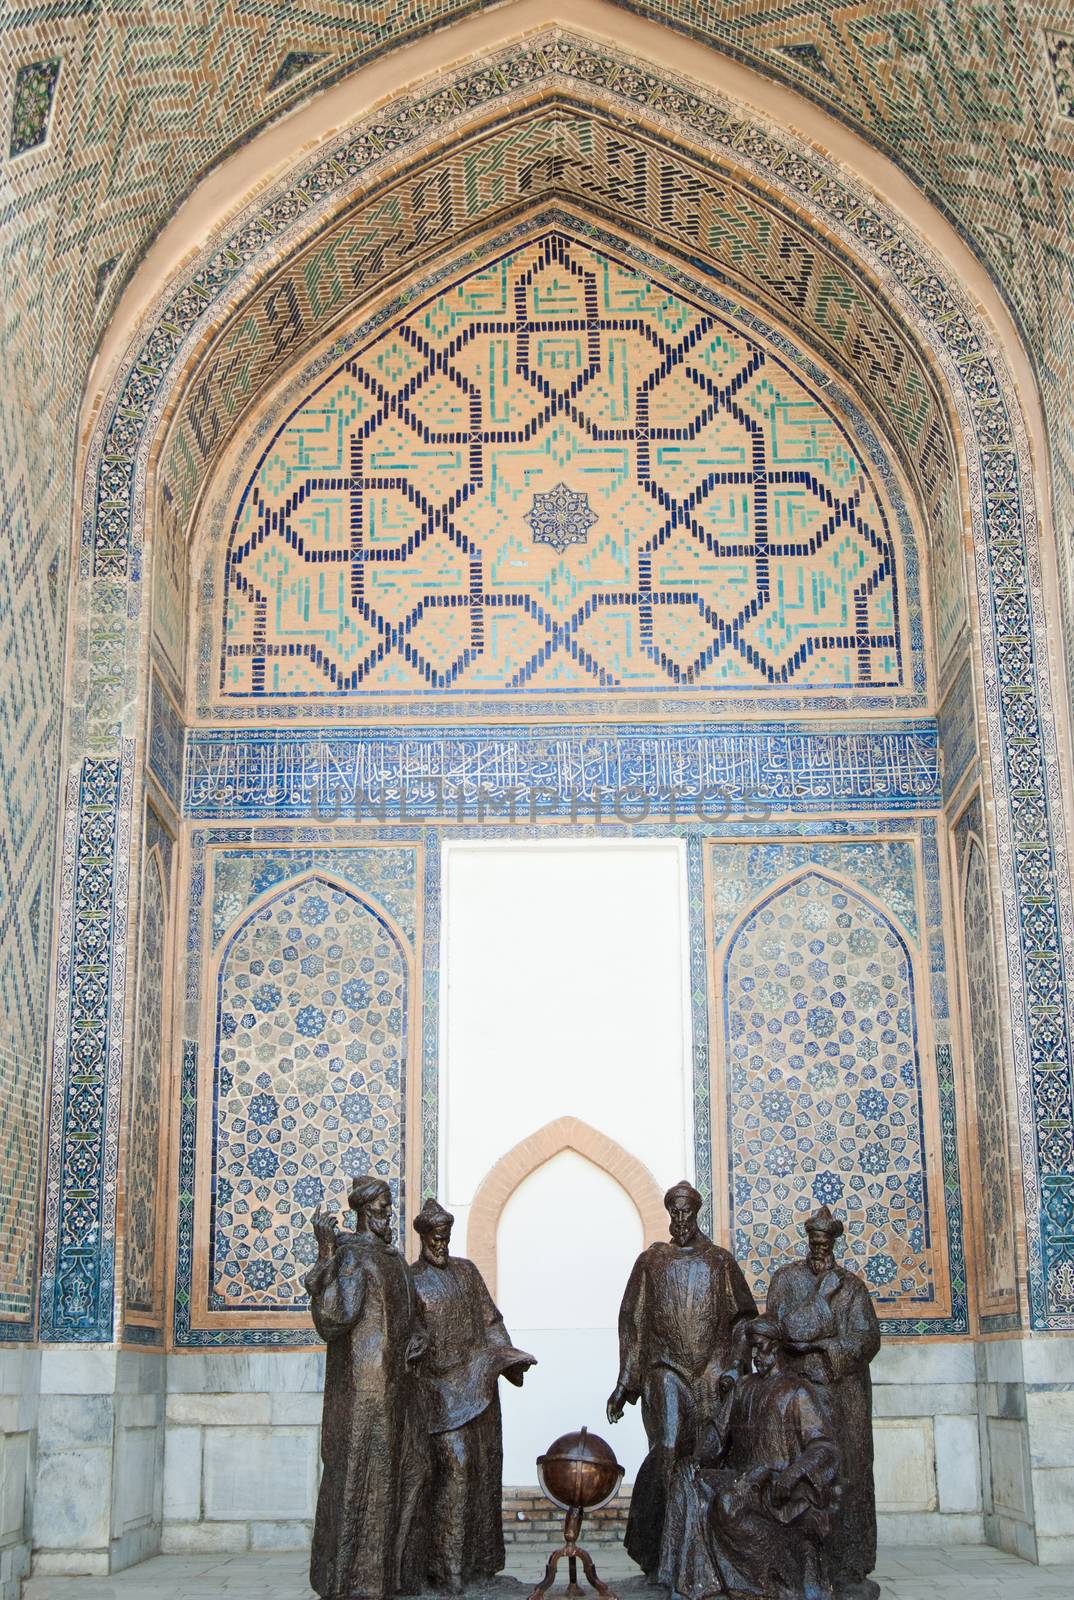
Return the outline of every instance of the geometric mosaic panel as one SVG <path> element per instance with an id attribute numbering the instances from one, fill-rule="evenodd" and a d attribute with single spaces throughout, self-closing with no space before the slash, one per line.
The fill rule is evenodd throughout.
<path id="1" fill-rule="evenodd" d="M 404 952 L 382 918 L 353 893 L 315 874 L 285 888 L 244 920 L 226 944 L 217 984 L 213 1143 L 208 1280 L 210 1311 L 296 1311 L 308 1304 L 300 1280 L 316 1254 L 308 1219 L 319 1206 L 345 1212 L 349 1180 L 361 1172 L 384 1177 L 396 1194 L 402 1170 L 403 1102 L 408 1020 L 408 968 Z"/>
<path id="2" fill-rule="evenodd" d="M 228 698 L 438 693 L 456 688 L 505 693 L 808 689 L 890 689 L 904 684 L 900 580 L 893 534 L 873 476 L 829 406 L 773 354 L 730 324 L 593 246 L 551 231 L 441 289 L 323 381 L 272 438 L 243 493 L 229 543 L 223 585 L 221 692 Z"/>
<path id="3" fill-rule="evenodd" d="M 817 1205 L 828 1204 L 846 1220 L 846 1263 L 863 1276 L 877 1305 L 924 1306 L 936 1300 L 928 1202 L 924 1117 L 913 972 L 909 949 L 896 927 L 872 902 L 812 867 L 763 898 L 734 927 L 722 963 L 731 1218 L 735 1253 L 753 1284 L 762 1288 L 776 1263 L 800 1250 L 800 1224 Z"/>

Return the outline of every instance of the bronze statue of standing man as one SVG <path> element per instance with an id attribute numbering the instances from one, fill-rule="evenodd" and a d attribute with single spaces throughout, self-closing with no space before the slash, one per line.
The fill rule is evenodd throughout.
<path id="1" fill-rule="evenodd" d="M 431 1474 L 425 1575 L 437 1591 L 457 1595 L 472 1581 L 493 1578 L 506 1563 L 502 1519 L 502 1431 L 497 1379 L 502 1375 L 518 1386 L 536 1358 L 512 1346 L 501 1317 L 475 1264 L 449 1254 L 454 1216 L 430 1198 L 413 1224 L 421 1239 L 421 1255 L 412 1272 L 429 1342 L 419 1376 L 431 1449 Z"/>
<path id="2" fill-rule="evenodd" d="M 844 1232 L 843 1225 L 824 1205 L 804 1223 L 808 1247 L 806 1257 L 777 1268 L 769 1285 L 766 1316 L 782 1324 L 793 1368 L 810 1380 L 827 1400 L 844 1466 L 845 1490 L 840 1510 L 835 1518 L 828 1551 L 834 1589 L 847 1600 L 877 1596 L 880 1588 L 867 1577 L 875 1565 L 877 1536 L 873 1466 L 872 1405 L 869 1365 L 880 1348 L 880 1329 L 867 1287 L 859 1276 L 834 1261 L 834 1241 Z"/>
<path id="3" fill-rule="evenodd" d="M 638 1257 L 625 1289 L 619 1316 L 620 1373 L 606 1409 L 610 1423 L 619 1422 L 625 1406 L 641 1399 L 643 1420 L 650 1448 L 633 1488 L 625 1543 L 628 1553 L 649 1576 L 658 1570 L 669 1486 L 677 1461 L 694 1453 L 699 1425 L 718 1411 L 720 1376 L 735 1362 L 735 1329 L 740 1323 L 757 1315 L 756 1304 L 739 1266 L 729 1252 L 713 1243 L 697 1226 L 702 1197 L 692 1185 L 681 1181 L 663 1197 L 670 1219 L 670 1241 L 653 1244 Z"/>
<path id="4" fill-rule="evenodd" d="M 391 1196 L 387 1183 L 371 1177 L 356 1178 L 348 1200 L 357 1218 L 354 1232 L 342 1232 L 331 1215 L 319 1212 L 312 1219 L 319 1250 L 318 1259 L 305 1278 L 314 1324 L 327 1345 L 321 1452 L 324 1467 L 317 1504 L 310 1569 L 311 1587 L 325 1600 L 385 1600 L 405 1587 L 403 1562 L 413 1549 L 411 1534 L 425 1476 L 424 1439 L 412 1366 L 424 1353 L 425 1339 L 410 1269 L 392 1245 Z"/>

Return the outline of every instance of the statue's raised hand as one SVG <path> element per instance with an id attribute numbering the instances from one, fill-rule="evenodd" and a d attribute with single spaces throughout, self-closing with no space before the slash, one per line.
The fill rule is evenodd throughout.
<path id="1" fill-rule="evenodd" d="M 332 1213 L 318 1209 L 310 1219 L 318 1245 L 319 1253 L 322 1258 L 329 1256 L 335 1251 L 338 1228 L 337 1219 Z"/>

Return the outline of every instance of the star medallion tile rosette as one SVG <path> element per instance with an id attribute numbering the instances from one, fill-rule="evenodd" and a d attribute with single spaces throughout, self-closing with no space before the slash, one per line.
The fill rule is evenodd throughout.
<path id="1" fill-rule="evenodd" d="M 564 483 L 560 482 L 547 493 L 535 492 L 531 509 L 523 518 L 532 530 L 534 543 L 550 545 L 559 555 L 570 545 L 587 543 L 589 530 L 599 518 L 590 508 L 587 495 L 583 492 L 573 491 Z"/>

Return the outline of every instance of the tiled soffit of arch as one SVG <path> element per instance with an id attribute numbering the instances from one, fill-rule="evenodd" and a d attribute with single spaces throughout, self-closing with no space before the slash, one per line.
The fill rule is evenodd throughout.
<path id="1" fill-rule="evenodd" d="M 208 347 L 178 407 L 156 477 L 155 526 L 173 586 L 180 583 L 184 557 L 176 545 L 189 535 L 190 512 L 221 453 L 264 392 L 311 347 L 345 322 L 369 296 L 410 277 L 445 247 L 545 199 L 565 199 L 677 254 L 692 270 L 701 265 L 813 347 L 860 394 L 891 439 L 928 520 L 931 537 L 929 556 L 942 657 L 956 645 L 964 622 L 957 473 L 937 376 L 906 325 L 833 240 L 808 227 L 760 185 L 746 181 L 735 161 L 745 130 L 700 99 L 692 108 L 671 88 L 666 106 L 649 90 L 654 127 L 623 123 L 634 71 L 626 66 L 600 86 L 617 94 L 604 105 L 584 104 L 577 91 L 594 77 L 596 54 L 564 43 L 556 52 L 530 51 L 520 74 L 531 96 L 539 79 L 551 80 L 539 102 L 523 104 L 415 159 L 327 221 L 239 303 Z M 392 152 L 420 126 L 422 103 L 442 113 L 446 97 L 463 111 L 470 89 L 467 74 L 456 80 L 381 118 L 373 138 L 367 130 L 335 146 L 298 185 L 300 195 L 332 194 L 346 172 Z M 672 111 L 705 142 L 703 153 L 682 146 L 659 124 Z M 492 82 L 510 95 L 513 63 L 490 61 L 479 73 L 483 90 Z"/>

